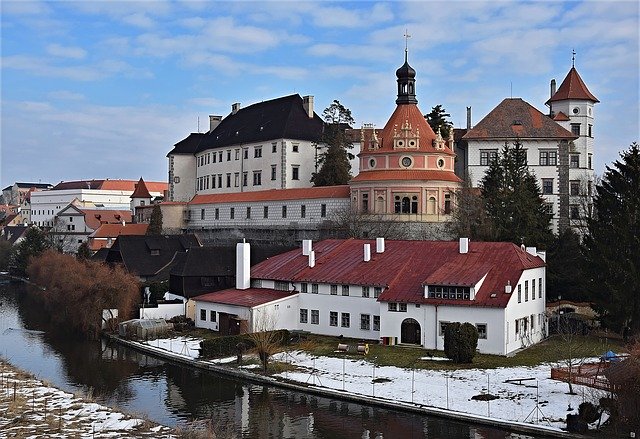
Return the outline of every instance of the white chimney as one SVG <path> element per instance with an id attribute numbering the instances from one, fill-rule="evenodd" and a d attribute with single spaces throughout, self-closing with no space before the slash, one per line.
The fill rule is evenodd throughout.
<path id="1" fill-rule="evenodd" d="M 232 106 L 232 114 L 234 114 L 235 115 L 239 110 L 241 106 L 241 104 L 239 103 L 233 103 Z"/>
<path id="2" fill-rule="evenodd" d="M 303 240 L 302 243 L 302 254 L 306 256 L 308 256 L 312 250 L 312 240 Z"/>
<path id="3" fill-rule="evenodd" d="M 364 262 L 366 262 L 370 261 L 371 257 L 371 246 L 369 243 L 365 243 L 367 244 L 364 244 Z"/>
<path id="4" fill-rule="evenodd" d="M 526 247 L 526 252 L 534 256 L 538 256 L 536 247 Z"/>
<path id="5" fill-rule="evenodd" d="M 469 245 L 470 239 L 468 238 L 460 238 L 459 241 L 459 253 L 462 254 L 467 254 L 469 251 Z"/>
<path id="6" fill-rule="evenodd" d="M 507 285 L 505 285 L 505 293 L 507 294 L 511 294 L 512 290 L 512 288 L 510 284 L 510 280 L 509 282 L 508 280 Z"/>
<path id="7" fill-rule="evenodd" d="M 546 251 L 538 251 L 537 254 L 537 256 L 541 258 L 545 263 L 546 261 Z"/>
<path id="8" fill-rule="evenodd" d="M 384 253 L 385 249 L 385 242 L 384 238 L 376 238 L 376 253 Z"/>
<path id="9" fill-rule="evenodd" d="M 313 118 L 314 114 L 314 96 L 304 96 L 303 99 L 303 107 L 309 118 Z"/>
<path id="10" fill-rule="evenodd" d="M 223 116 L 215 115 L 209 115 L 210 127 L 209 132 L 211 132 L 221 123 L 222 117 Z"/>
<path id="11" fill-rule="evenodd" d="M 308 258 L 308 264 L 310 268 L 313 268 L 315 265 L 315 251 L 311 250 L 309 253 Z"/>
<path id="12" fill-rule="evenodd" d="M 244 290 L 250 288 L 250 244 L 245 242 L 236 244 L 236 289 Z"/>

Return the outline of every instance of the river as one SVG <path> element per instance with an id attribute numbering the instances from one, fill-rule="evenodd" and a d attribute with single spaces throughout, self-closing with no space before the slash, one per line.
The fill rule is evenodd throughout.
<path id="1" fill-rule="evenodd" d="M 170 426 L 180 425 L 192 419 L 210 420 L 217 429 L 245 438 L 432 438 L 496 439 L 509 438 L 533 438 L 498 429 L 379 408 L 260 385 L 249 384 L 214 374 L 176 365 L 106 341 L 79 341 L 57 336 L 43 317 L 43 310 L 25 295 L 25 286 L 20 283 L 10 283 L 0 277 L 0 355 L 14 365 L 66 391 L 92 395 L 97 402 Z"/>

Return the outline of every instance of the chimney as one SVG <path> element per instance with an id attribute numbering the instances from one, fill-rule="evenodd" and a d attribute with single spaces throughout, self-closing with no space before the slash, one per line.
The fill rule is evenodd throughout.
<path id="1" fill-rule="evenodd" d="M 212 132 L 220 123 L 222 119 L 222 116 L 216 115 L 209 115 L 210 127 L 209 132 Z"/>
<path id="2" fill-rule="evenodd" d="M 505 293 L 507 294 L 511 294 L 512 290 L 512 288 L 510 284 L 510 280 L 509 282 L 508 280 L 507 285 L 505 285 Z"/>
<path id="3" fill-rule="evenodd" d="M 311 250 L 309 253 L 308 258 L 308 265 L 311 269 L 312 268 L 315 266 L 315 251 Z"/>
<path id="4" fill-rule="evenodd" d="M 541 258 L 545 263 L 546 261 L 546 251 L 538 251 L 537 254 L 537 256 Z"/>
<path id="5" fill-rule="evenodd" d="M 459 253 L 462 254 L 467 254 L 469 251 L 469 247 L 470 239 L 468 238 L 460 238 L 459 241 Z"/>
<path id="6" fill-rule="evenodd" d="M 526 252 L 534 256 L 538 256 L 536 247 L 526 247 Z"/>
<path id="7" fill-rule="evenodd" d="M 244 241 L 236 244 L 236 289 L 242 290 L 250 288 L 250 244 Z"/>
<path id="8" fill-rule="evenodd" d="M 302 254 L 306 256 L 308 256 L 312 250 L 312 240 L 303 240 L 302 243 Z"/>
<path id="9" fill-rule="evenodd" d="M 371 258 L 371 246 L 369 243 L 365 243 L 367 244 L 364 244 L 364 262 L 369 262 Z"/>
<path id="10" fill-rule="evenodd" d="M 232 106 L 232 114 L 234 114 L 235 115 L 239 110 L 241 106 L 241 104 L 239 103 L 233 103 Z"/>
<path id="11" fill-rule="evenodd" d="M 303 99 L 303 107 L 309 118 L 313 118 L 314 114 L 314 96 L 304 96 Z"/>
<path id="12" fill-rule="evenodd" d="M 552 79 L 550 83 L 550 97 L 552 98 L 556 93 L 556 83 L 555 79 Z"/>
<path id="13" fill-rule="evenodd" d="M 472 123 L 471 108 L 473 107 L 466 107 L 467 117 L 467 122 L 466 129 L 469 130 L 472 128 Z"/>
<path id="14" fill-rule="evenodd" d="M 384 253 L 385 249 L 385 242 L 384 238 L 376 238 L 376 253 Z"/>

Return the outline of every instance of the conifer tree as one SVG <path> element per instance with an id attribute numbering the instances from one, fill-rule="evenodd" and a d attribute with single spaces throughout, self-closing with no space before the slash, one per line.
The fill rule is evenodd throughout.
<path id="1" fill-rule="evenodd" d="M 146 232 L 146 235 L 162 235 L 163 221 L 162 212 L 160 206 L 156 203 L 153 208 L 151 216 L 149 225 Z"/>
<path id="2" fill-rule="evenodd" d="M 354 124 L 354 120 L 349 109 L 343 106 L 338 100 L 334 100 L 331 105 L 323 111 L 323 117 L 325 121 L 323 132 L 320 142 L 326 146 L 326 151 L 321 154 L 318 161 L 321 167 L 318 172 L 314 172 L 310 181 L 316 186 L 323 186 L 342 185 L 347 184 L 351 177 L 351 167 L 349 160 L 354 157 L 348 150 L 353 147 L 352 143 L 347 135 L 346 130 Z"/>
<path id="3" fill-rule="evenodd" d="M 617 330 L 627 324 L 636 334 L 640 331 L 640 152 L 640 147 L 635 141 L 627 151 L 621 153 L 621 160 L 615 161 L 612 166 L 607 166 L 600 184 L 597 185 L 594 200 L 595 215 L 589 220 L 588 234 L 584 239 L 584 251 L 593 299 L 604 313 L 603 320 Z"/>
<path id="4" fill-rule="evenodd" d="M 38 256 L 48 249 L 53 247 L 47 237 L 46 233 L 36 227 L 29 227 L 25 234 L 24 238 L 14 249 L 10 258 L 10 272 L 15 275 L 20 276 L 25 276 L 31 258 Z"/>
<path id="5" fill-rule="evenodd" d="M 447 119 L 452 116 L 441 106 L 443 105 L 438 104 L 432 108 L 431 112 L 424 116 L 428 123 L 436 134 L 439 128 L 441 134 L 443 138 L 447 138 L 449 131 L 454 125 Z"/>

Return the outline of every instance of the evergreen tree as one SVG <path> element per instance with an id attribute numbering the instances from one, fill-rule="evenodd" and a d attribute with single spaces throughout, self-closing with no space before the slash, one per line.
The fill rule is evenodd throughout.
<path id="1" fill-rule="evenodd" d="M 584 300 L 587 298 L 583 296 L 585 290 L 584 273 L 584 260 L 581 249 L 580 238 L 576 232 L 569 228 L 560 234 L 549 247 L 547 254 L 547 268 L 546 272 L 547 292 L 547 297 L 554 296 L 560 296 L 565 299 L 574 300 Z"/>
<path id="2" fill-rule="evenodd" d="M 444 139 L 448 138 L 449 130 L 453 128 L 453 125 L 448 119 L 452 116 L 439 104 L 434 106 L 429 114 L 425 115 L 424 116 L 428 123 L 436 134 L 437 134 L 439 128 L 441 134 Z"/>
<path id="3" fill-rule="evenodd" d="M 584 249 L 592 298 L 604 313 L 603 320 L 616 329 L 628 325 L 636 334 L 640 329 L 640 148 L 635 141 L 627 151 L 621 152 L 621 159 L 607 167 L 601 183 L 597 185 L 594 200 L 595 215 L 588 223 L 588 234 L 584 239 Z"/>
<path id="4" fill-rule="evenodd" d="M 544 248 L 551 243 L 553 237 L 550 227 L 550 220 L 552 215 L 542 199 L 540 189 L 535 177 L 528 170 L 526 159 L 526 153 L 521 144 L 517 139 L 511 147 L 507 142 L 498 157 L 492 161 L 485 175 L 480 183 L 481 192 L 484 203 L 486 215 L 490 219 L 495 240 L 539 246 Z"/>
<path id="5" fill-rule="evenodd" d="M 452 222 L 453 232 L 457 238 L 470 238 L 475 241 L 489 241 L 493 240 L 493 228 L 491 222 L 486 213 L 483 199 L 479 190 L 472 187 L 470 177 L 467 174 L 463 180 L 463 185 L 456 193 L 455 199 L 456 205 L 453 211 Z"/>
<path id="6" fill-rule="evenodd" d="M 48 249 L 52 247 L 52 246 L 45 232 L 36 227 L 29 227 L 25 234 L 24 239 L 15 247 L 10 259 L 10 273 L 19 276 L 25 276 L 31 258 L 38 256 Z"/>
<path id="7" fill-rule="evenodd" d="M 149 225 L 146 232 L 146 235 L 162 235 L 163 221 L 162 212 L 160 206 L 157 204 L 155 204 L 152 212 Z"/>
<path id="8" fill-rule="evenodd" d="M 354 120 L 349 109 L 343 106 L 338 100 L 334 100 L 331 105 L 323 111 L 323 117 L 325 121 L 323 132 L 320 142 L 326 146 L 326 151 L 322 153 L 318 160 L 321 167 L 318 172 L 313 173 L 311 181 L 315 186 L 323 186 L 342 185 L 347 184 L 351 177 L 351 167 L 349 160 L 354 157 L 348 150 L 353 147 L 351 140 L 347 135 L 345 130 L 354 124 Z"/>
<path id="9" fill-rule="evenodd" d="M 77 259 L 82 260 L 87 260 L 91 259 L 92 255 L 92 251 L 89 248 L 89 246 L 88 241 L 84 241 L 78 248 L 76 256 Z"/>

